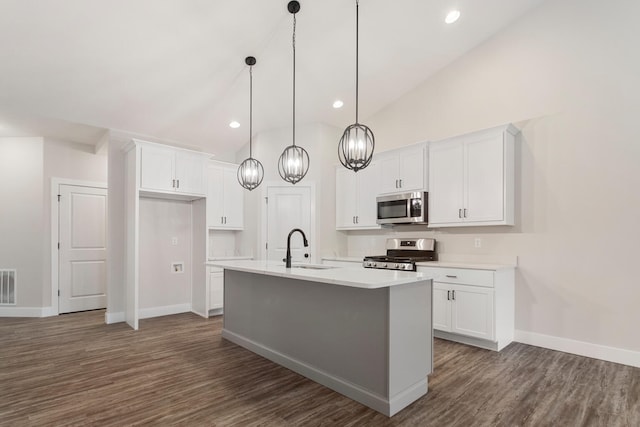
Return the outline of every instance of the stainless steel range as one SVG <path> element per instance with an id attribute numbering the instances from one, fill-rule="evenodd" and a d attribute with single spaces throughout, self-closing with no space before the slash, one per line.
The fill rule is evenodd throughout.
<path id="1" fill-rule="evenodd" d="M 386 244 L 387 254 L 379 256 L 368 256 L 364 257 L 363 264 L 364 268 L 389 269 L 411 271 L 416 271 L 416 262 L 433 261 L 437 260 L 436 245 L 435 239 L 425 238 L 388 238 Z"/>

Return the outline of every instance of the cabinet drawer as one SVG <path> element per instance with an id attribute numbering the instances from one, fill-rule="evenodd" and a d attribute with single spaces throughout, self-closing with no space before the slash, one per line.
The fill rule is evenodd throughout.
<path id="1" fill-rule="evenodd" d="M 454 268 L 432 267 L 427 267 L 419 266 L 417 271 L 433 274 L 434 278 L 434 281 L 446 283 L 463 284 L 475 286 L 494 287 L 494 272 L 485 270 L 464 269 Z"/>

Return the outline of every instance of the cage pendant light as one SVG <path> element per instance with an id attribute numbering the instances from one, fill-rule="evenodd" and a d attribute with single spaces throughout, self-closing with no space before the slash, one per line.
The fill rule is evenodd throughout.
<path id="1" fill-rule="evenodd" d="M 370 128 L 365 125 L 358 122 L 358 109 L 359 69 L 358 65 L 359 59 L 359 1 L 356 0 L 356 90 L 355 123 L 347 126 L 342 136 L 338 145 L 338 156 L 341 163 L 345 168 L 352 170 L 356 172 L 367 167 L 371 162 L 373 156 L 375 145 L 375 140 L 374 135 Z"/>
<path id="2" fill-rule="evenodd" d="M 252 86 L 252 69 L 256 62 L 256 58 L 251 56 L 245 58 L 245 63 L 249 66 L 250 82 L 250 119 L 249 123 L 250 143 L 250 149 L 249 158 L 245 159 L 239 166 L 237 172 L 237 178 L 241 186 L 250 191 L 254 189 L 260 185 L 264 176 L 264 172 L 263 165 L 256 159 L 252 157 Z"/>
<path id="3" fill-rule="evenodd" d="M 293 15 L 293 35 L 292 39 L 293 55 L 293 143 L 285 149 L 279 158 L 278 169 L 280 175 L 282 179 L 292 184 L 295 184 L 304 178 L 308 171 L 309 165 L 309 156 L 306 150 L 295 143 L 295 91 L 296 87 L 295 74 L 295 54 L 296 18 L 295 14 L 300 10 L 300 3 L 297 1 L 290 1 L 287 6 L 288 11 Z"/>

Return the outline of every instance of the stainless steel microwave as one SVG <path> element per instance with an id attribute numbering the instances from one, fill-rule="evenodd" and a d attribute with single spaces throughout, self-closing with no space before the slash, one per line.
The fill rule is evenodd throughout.
<path id="1" fill-rule="evenodd" d="M 379 196 L 376 198 L 377 204 L 377 224 L 387 225 L 398 224 L 428 224 L 428 192 L 413 192 L 407 193 Z"/>

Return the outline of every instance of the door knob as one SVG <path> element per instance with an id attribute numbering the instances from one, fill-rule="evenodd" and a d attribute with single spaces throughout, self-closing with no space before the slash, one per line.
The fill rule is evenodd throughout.
<path id="1" fill-rule="evenodd" d="M 309 258 L 309 254 L 307 253 L 305 253 L 304 256 L 305 258 Z"/>

